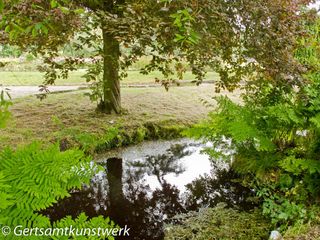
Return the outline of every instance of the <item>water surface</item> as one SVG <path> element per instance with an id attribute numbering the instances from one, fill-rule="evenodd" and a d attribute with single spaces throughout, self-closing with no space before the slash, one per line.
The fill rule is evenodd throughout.
<path id="1" fill-rule="evenodd" d="M 50 217 L 52 221 L 58 220 L 68 215 L 75 217 L 84 212 L 90 217 L 101 215 L 108 216 L 118 224 L 122 226 L 128 225 L 130 229 L 130 239 L 164 239 L 164 224 L 171 221 L 172 216 L 206 207 L 213 207 L 220 202 L 226 202 L 228 206 L 246 210 L 252 208 L 252 204 L 247 202 L 246 198 L 254 193 L 233 180 L 235 175 L 224 162 L 214 161 L 202 151 L 206 147 L 210 147 L 210 144 L 204 144 L 186 139 L 171 141 L 153 141 L 111 152 L 97 160 L 104 169 L 92 178 L 90 186 L 86 186 L 81 190 L 73 190 L 70 197 L 62 200 L 42 213 Z"/>

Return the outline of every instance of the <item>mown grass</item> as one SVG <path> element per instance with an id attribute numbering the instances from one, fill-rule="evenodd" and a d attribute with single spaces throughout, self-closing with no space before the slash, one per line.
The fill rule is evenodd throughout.
<path id="1" fill-rule="evenodd" d="M 2 71 L 0 74 L 0 85 L 9 86 L 37 86 L 43 84 L 43 73 L 35 71 Z M 162 76 L 160 72 L 158 71 L 153 72 L 148 75 L 143 75 L 137 70 L 128 71 L 128 78 L 123 79 L 121 83 L 125 85 L 130 84 L 138 84 L 155 83 L 155 79 L 157 78 L 161 79 Z M 84 69 L 79 71 L 71 72 L 68 79 L 57 79 L 55 85 L 82 85 L 86 84 L 86 80 L 82 77 L 85 73 Z M 209 80 L 216 80 L 219 78 L 217 73 L 212 72 L 208 72 L 206 79 Z M 184 80 L 195 80 L 194 74 L 193 76 L 191 72 L 186 72 L 185 77 L 184 75 Z"/>
<path id="2" fill-rule="evenodd" d="M 212 99 L 214 95 L 214 85 L 209 84 L 196 87 L 197 86 L 173 87 L 167 92 L 162 88 L 122 88 L 122 103 L 124 110 L 122 115 L 107 115 L 96 112 L 96 103 L 93 103 L 84 95 L 85 91 L 56 94 L 49 95 L 47 99 L 40 101 L 33 96 L 14 100 L 14 104 L 11 108 L 12 118 L 5 129 L 0 129 L 0 148 L 7 145 L 12 146 L 27 144 L 34 140 L 38 140 L 46 142 L 52 142 L 76 133 L 89 133 L 94 135 L 105 134 L 106 130 L 111 127 L 121 127 L 130 128 L 148 123 L 162 123 L 172 125 L 190 125 L 206 117 L 207 113 L 212 110 L 212 106 L 204 106 L 202 102 L 204 100 L 214 103 Z M 236 101 L 238 101 L 239 91 L 229 95 Z"/>

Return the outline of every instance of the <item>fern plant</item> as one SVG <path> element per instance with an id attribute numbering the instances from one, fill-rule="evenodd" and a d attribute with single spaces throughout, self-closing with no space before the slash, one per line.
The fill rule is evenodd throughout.
<path id="1" fill-rule="evenodd" d="M 60 152 L 58 144 L 44 148 L 38 143 L 34 143 L 26 147 L 20 148 L 15 151 L 8 148 L 4 150 L 0 153 L 0 224 L 11 227 L 17 226 L 47 228 L 52 226 L 49 219 L 38 212 L 51 206 L 59 200 L 69 196 L 69 190 L 77 188 L 81 188 L 83 184 L 88 184 L 91 178 L 99 169 L 96 165 L 92 163 L 91 158 L 86 156 L 82 151 L 76 149 Z M 98 218 L 88 221 L 84 221 L 84 215 L 79 218 L 83 224 L 90 226 L 95 223 L 105 227 L 112 227 L 115 225 L 108 219 Z M 68 217 L 53 225 L 68 227 L 67 223 L 72 222 Z M 9 237 L 14 239 L 14 235 Z"/>

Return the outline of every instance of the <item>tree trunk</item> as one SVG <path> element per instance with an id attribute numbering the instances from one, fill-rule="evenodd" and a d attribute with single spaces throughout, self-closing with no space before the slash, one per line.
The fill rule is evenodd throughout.
<path id="1" fill-rule="evenodd" d="M 123 168 L 122 163 L 123 165 L 123 160 L 118 158 L 111 158 L 107 160 L 107 175 L 109 187 L 109 193 L 108 191 L 109 196 L 110 206 L 112 208 L 116 208 L 117 205 L 119 205 L 125 201 L 124 199 L 125 199 L 123 191 L 123 184 L 122 180 L 123 172 Z"/>
<path id="2" fill-rule="evenodd" d="M 119 72 L 119 68 L 120 48 L 119 43 L 111 34 L 106 32 L 103 29 L 103 56 L 104 62 L 103 85 L 103 97 L 101 101 L 98 105 L 98 110 L 104 113 L 110 114 L 113 112 L 117 113 L 117 114 L 121 112 L 121 102 L 120 89 Z"/>

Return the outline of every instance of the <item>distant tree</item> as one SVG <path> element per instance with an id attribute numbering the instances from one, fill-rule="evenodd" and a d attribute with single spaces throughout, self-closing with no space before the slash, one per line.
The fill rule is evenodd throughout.
<path id="1" fill-rule="evenodd" d="M 45 57 L 46 84 L 53 84 L 56 77 L 67 77 L 69 72 L 86 63 L 86 57 L 81 54 L 75 58 L 69 57 L 57 62 L 60 47 L 71 42 L 75 50 L 91 49 L 90 63 L 86 75 L 87 80 L 94 83 L 94 90 L 91 95 L 92 99 L 99 101 L 98 109 L 104 113 L 121 112 L 120 93 L 120 79 L 125 76 L 125 70 L 142 56 L 151 56 L 150 62 L 140 71 L 145 74 L 158 69 L 164 74 L 160 81 L 167 87 L 177 76 L 180 80 L 188 66 L 196 76 L 197 84 L 201 82 L 208 69 L 218 72 L 221 78 L 217 84 L 217 90 L 224 88 L 231 90 L 237 87 L 241 81 L 254 82 L 262 80 L 278 84 L 301 84 L 300 75 L 306 69 L 293 58 L 297 36 L 304 34 L 300 22 L 306 17 L 299 11 L 313 0 L 310 0 L 192 0 L 100 0 L 0 0 L 0 44 L 16 45 Z M 187 66 L 181 62 L 188 62 Z"/>

